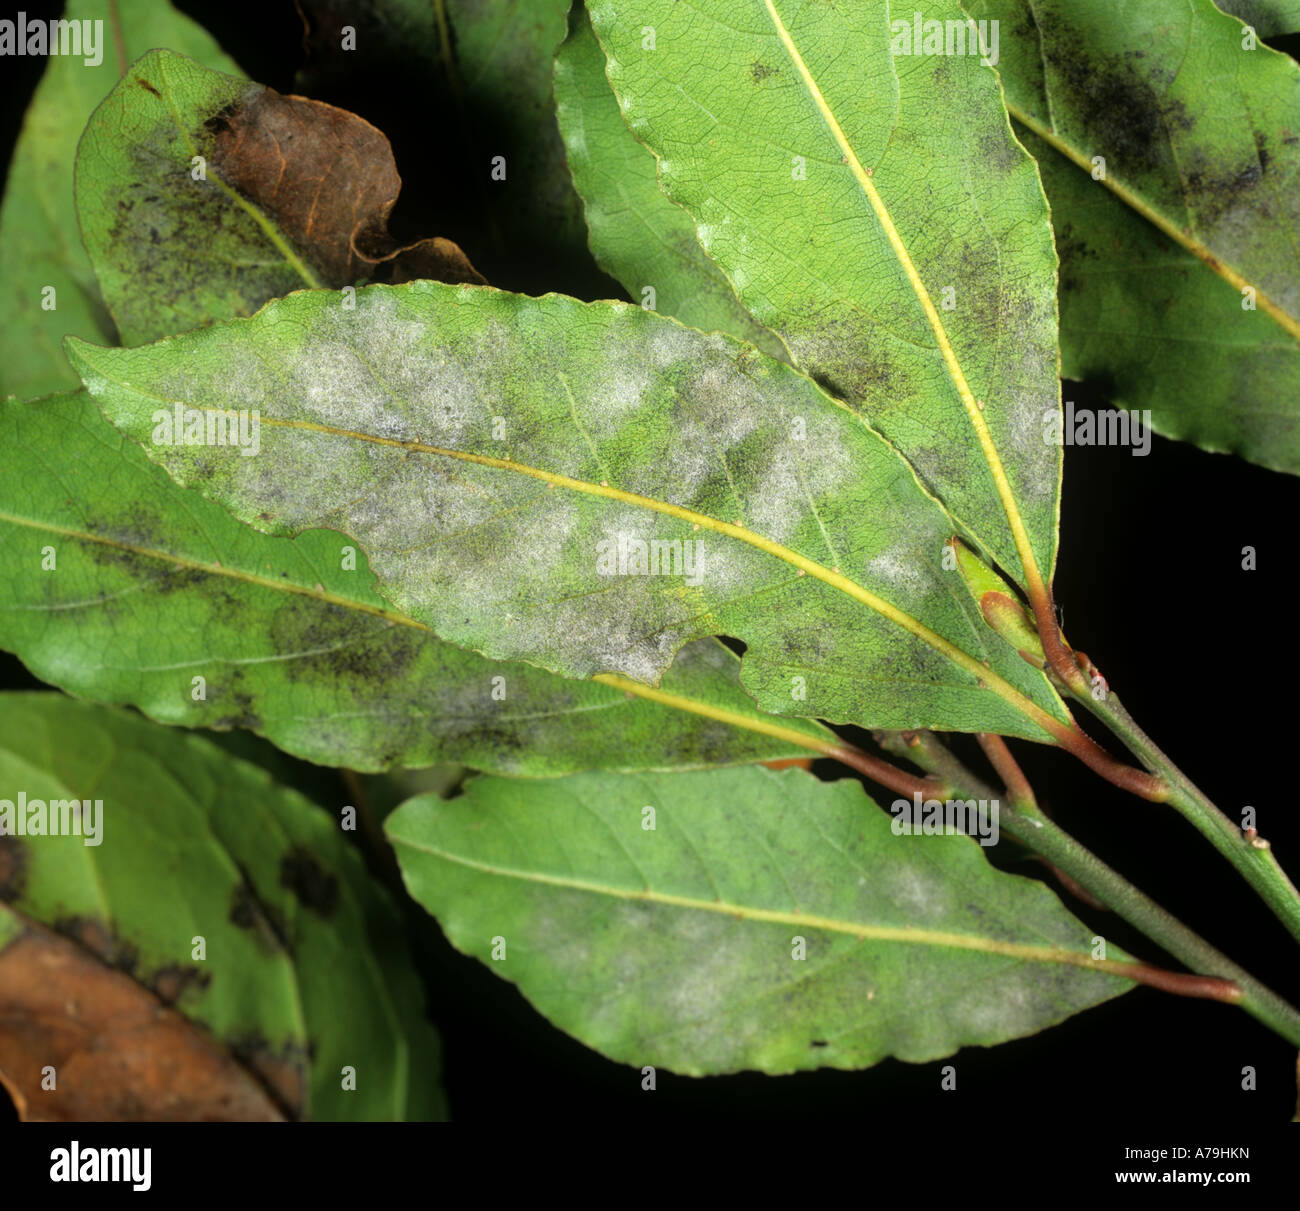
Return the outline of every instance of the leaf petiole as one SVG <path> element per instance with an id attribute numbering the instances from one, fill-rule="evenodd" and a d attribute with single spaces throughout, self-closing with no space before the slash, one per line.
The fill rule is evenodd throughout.
<path id="1" fill-rule="evenodd" d="M 1107 907 L 1200 976 L 1234 983 L 1242 995 L 1235 1003 L 1292 1044 L 1300 1044 L 1300 1012 L 1170 914 L 1052 822 L 1041 812 L 1002 804 L 998 822 L 1007 833 L 1063 871 Z M 885 749 L 956 785 L 962 794 L 978 798 L 999 798 L 996 792 L 970 771 L 931 733 L 876 732 L 877 740 Z M 1198 992 L 1194 985 L 1166 989 L 1188 995 L 1226 999 L 1222 989 L 1210 984 Z"/>
<path id="2" fill-rule="evenodd" d="M 1219 808 L 1150 740 L 1102 678 L 1098 683 L 1101 693 L 1074 696 L 1113 732 L 1147 768 L 1160 777 L 1169 788 L 1165 800 L 1206 837 L 1258 893 L 1296 940 L 1300 942 L 1300 893 L 1281 867 L 1267 842 L 1253 829 L 1242 830 Z"/>

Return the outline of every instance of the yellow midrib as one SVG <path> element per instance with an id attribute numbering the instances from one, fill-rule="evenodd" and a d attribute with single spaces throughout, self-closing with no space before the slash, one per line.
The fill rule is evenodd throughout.
<path id="1" fill-rule="evenodd" d="M 215 168 L 209 181 L 228 197 L 236 207 L 246 212 L 261 229 L 269 241 L 309 288 L 320 288 L 322 284 L 277 227 L 262 210 L 226 183 Z M 193 156 L 199 155 L 199 149 L 174 104 L 172 87 L 166 78 L 165 58 L 159 57 L 157 63 L 163 86 L 164 99 L 177 129 Z"/>
<path id="2" fill-rule="evenodd" d="M 796 744 L 806 749 L 834 757 L 843 751 L 843 742 L 836 739 L 820 739 L 767 719 L 747 716 L 642 684 L 616 674 L 598 674 L 590 679 L 597 682 L 672 708 L 702 715 L 721 722 Z"/>
<path id="3" fill-rule="evenodd" d="M 748 921 L 849 935 L 860 941 L 874 941 L 975 951 L 1026 961 L 1055 963 L 1090 969 L 1128 979 L 1133 965 L 1120 960 L 1099 960 L 1082 953 L 1054 947 L 1010 943 L 977 936 L 909 927 L 881 926 L 806 913 L 796 909 L 772 910 L 718 900 L 707 900 L 648 889 L 621 888 L 585 880 L 489 864 L 396 835 L 389 836 L 393 844 L 488 875 L 620 899 L 727 916 Z"/>
<path id="4" fill-rule="evenodd" d="M 432 627 L 403 614 L 282 579 L 265 577 L 234 567 L 194 559 L 73 528 L 21 517 L 0 511 L 0 522 L 96 544 L 154 561 L 230 579 L 264 589 L 304 596 L 337 607 L 374 616 L 390 623 L 420 630 L 436 638 Z M 697 715 L 756 733 L 767 735 L 810 751 L 833 757 L 841 751 L 842 744 L 834 739 L 823 739 L 767 719 L 749 716 L 701 701 L 646 685 L 615 674 L 599 674 L 590 679 L 606 686 L 676 710 Z"/>
<path id="5" fill-rule="evenodd" d="M 1138 194 L 1116 179 L 1109 169 L 1100 183 L 1135 212 L 1200 261 L 1240 293 L 1247 287 L 1254 289 L 1256 305 L 1267 313 L 1293 339 L 1300 341 L 1300 318 L 1292 316 L 1280 305 L 1252 284 L 1237 270 L 1223 261 L 1204 244 L 1179 227 L 1170 219 L 1150 205 Z M 1013 117 L 1078 167 L 1092 173 L 1091 157 L 1060 136 L 1052 129 L 1020 108 L 1008 102 L 1007 107 Z"/>
<path id="6" fill-rule="evenodd" d="M 1023 567 L 1030 599 L 1037 601 L 1045 595 L 1045 585 L 1016 499 L 993 438 L 938 312 L 884 202 L 803 58 L 775 6 L 774 0 L 763 0 L 776 32 L 859 186 L 867 198 L 924 312 L 935 338 L 950 377 L 956 388 L 992 477 Z"/>
<path id="7" fill-rule="evenodd" d="M 310 421 L 290 420 L 260 416 L 261 424 L 317 433 L 443 457 L 519 474 L 580 493 L 608 498 L 673 517 L 748 544 L 837 589 L 917 637 L 971 675 L 1052 737 L 1070 733 L 1069 729 L 980 662 L 919 621 L 838 572 L 746 528 L 670 503 L 603 484 L 595 484 L 505 459 L 430 445 L 422 442 L 382 437 Z M 223 411 L 200 407 L 201 411 Z"/>

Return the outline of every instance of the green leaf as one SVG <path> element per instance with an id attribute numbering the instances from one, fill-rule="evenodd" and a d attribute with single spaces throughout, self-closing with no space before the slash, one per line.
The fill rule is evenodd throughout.
<path id="1" fill-rule="evenodd" d="M 272 221 L 225 182 L 213 166 L 221 114 L 251 103 L 263 87 L 246 79 L 206 69 L 180 55 L 153 50 L 132 64 L 118 85 L 93 114 L 78 148 L 76 178 L 77 208 L 85 246 L 125 344 L 135 344 L 233 315 L 250 313 L 268 299 L 322 282 Z"/>
<path id="2" fill-rule="evenodd" d="M 0 216 L 0 394 L 32 396 L 76 386 L 77 380 L 62 354 L 61 341 L 66 333 L 108 342 L 116 341 L 115 325 L 103 305 L 91 265 L 81 245 L 73 194 L 73 170 L 78 140 L 91 114 L 114 85 L 128 60 L 151 46 L 169 46 L 211 67 L 234 73 L 239 70 L 202 28 L 160 0 L 70 0 L 64 15 L 69 20 L 101 20 L 103 60 L 95 67 L 72 55 L 52 56 L 27 112 L 11 164 Z M 42 310 L 42 289 L 54 286 L 55 310 Z"/>
<path id="3" fill-rule="evenodd" d="M 1256 30 L 1260 37 L 1271 38 L 1300 32 L 1300 0 L 1217 0 L 1216 6 L 1224 12 L 1235 16 Z"/>
<path id="4" fill-rule="evenodd" d="M 994 870 L 967 836 L 898 836 L 856 782 L 821 783 L 803 772 L 753 769 L 617 779 L 589 774 L 525 788 L 492 778 L 474 779 L 459 799 L 414 798 L 386 822 L 411 894 L 436 916 L 452 943 L 512 982 L 556 1025 L 612 1059 L 699 1076 L 753 1068 L 773 1075 L 820 1067 L 863 1068 L 889 1056 L 919 1062 L 1028 1035 L 1126 990 L 1128 983 L 1089 957 L 1090 934 L 1043 885 Z M 807 957 L 793 958 L 800 938 Z"/>
<path id="5" fill-rule="evenodd" d="M 340 534 L 314 530 L 293 539 L 269 537 L 235 522 L 224 509 L 175 484 L 108 423 L 84 393 L 39 401 L 0 403 L 0 647 L 16 652 L 37 676 L 84 698 L 137 707 L 156 720 L 190 727 L 249 728 L 308 760 L 362 770 L 454 760 L 503 774 L 555 775 L 586 769 L 686 768 L 799 756 L 833 745 L 834 736 L 813 723 L 766 719 L 739 686 L 739 660 L 714 640 L 691 645 L 681 652 L 661 687 L 673 702 L 664 705 L 624 692 L 645 687 L 568 682 L 526 664 L 499 664 L 442 642 L 375 594 L 366 560 Z M 203 678 L 203 697 L 195 699 L 194 677 Z"/>
<path id="6" fill-rule="evenodd" d="M 1061 258 L 1062 369 L 1071 378 L 1100 380 L 1116 402 L 1150 411 L 1153 427 L 1164 434 L 1281 470 L 1300 472 L 1300 150 L 1300 65 L 1262 45 L 1244 50 L 1242 25 L 1204 0 L 1157 0 L 1121 6 L 1096 0 L 987 0 L 971 10 L 1002 20 L 1002 71 L 1008 102 L 1027 147 L 1039 158 L 1054 214 Z"/>
<path id="7" fill-rule="evenodd" d="M 782 337 L 797 364 L 860 412 L 901 451 L 972 537 L 1041 601 L 1054 564 L 1061 451 L 1043 440 L 1043 418 L 1059 409 L 1055 313 L 1055 261 L 1047 206 L 1032 162 L 1012 138 L 995 74 L 975 56 L 895 56 L 890 5 L 883 0 L 831 7 L 786 0 L 705 0 L 688 7 L 669 0 L 595 0 L 589 12 L 607 58 L 607 74 L 633 132 L 658 156 L 660 188 L 694 217 L 699 240 L 755 317 Z M 926 6 L 930 18 L 963 17 L 956 0 Z"/>
<path id="8" fill-rule="evenodd" d="M 722 331 L 750 342 L 772 356 L 789 359 L 782 343 L 744 309 L 727 279 L 699 246 L 692 218 L 663 195 L 657 186 L 655 157 L 630 133 L 604 75 L 605 61 L 584 10 L 576 14 L 570 35 L 557 54 L 555 72 L 557 115 L 575 185 L 584 202 L 590 244 L 599 266 L 622 283 L 634 300 L 704 331 Z M 644 293 L 648 286 L 654 293 L 653 304 Z"/>
<path id="9" fill-rule="evenodd" d="M 730 337 L 700 333 L 637 307 L 418 282 L 359 291 L 352 311 L 330 292 L 298 292 L 256 314 L 133 350 L 105 350 L 70 342 L 70 355 L 106 416 L 183 484 L 197 487 L 255 527 L 283 535 L 322 525 L 352 535 L 366 551 L 385 598 L 447 640 L 497 659 L 526 660 L 572 678 L 614 673 L 654 685 L 683 643 L 712 634 L 732 635 L 748 645 L 741 679 L 762 710 L 874 726 L 984 730 L 1043 741 L 1066 734 L 1068 715 L 1043 676 L 986 626 L 971 596 L 942 564 L 953 521 L 920 486 L 893 448 L 807 378 Z M 159 444 L 179 408 L 183 427 L 240 408 L 260 411 L 259 446 Z M 649 566 L 649 543 L 669 544 L 657 569 Z"/>
<path id="10" fill-rule="evenodd" d="M 232 759 L 204 740 L 53 694 L 0 694 L 0 797 L 14 805 L 0 849 L 6 876 L 2 899 L 23 918 L 57 927 L 206 1028 L 267 1086 L 292 1116 L 322 1120 L 424 1119 L 445 1117 L 436 1036 L 424 1017 L 423 998 L 402 940 L 400 917 L 329 816 L 247 763 Z M 37 802 L 92 799 L 101 804 L 95 835 L 17 835 L 24 793 L 28 828 Z M 356 1069 L 356 1089 L 344 1091 L 340 1074 L 345 1064 Z M 201 936 L 207 957 L 196 961 L 192 951 Z"/>

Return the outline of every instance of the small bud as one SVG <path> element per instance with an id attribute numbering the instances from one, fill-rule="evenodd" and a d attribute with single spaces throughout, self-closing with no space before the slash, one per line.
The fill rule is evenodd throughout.
<path id="1" fill-rule="evenodd" d="M 1017 649 L 1040 663 L 1046 660 L 1032 617 L 1018 599 L 1010 585 L 954 537 L 949 543 L 956 553 L 958 568 L 989 626 Z"/>

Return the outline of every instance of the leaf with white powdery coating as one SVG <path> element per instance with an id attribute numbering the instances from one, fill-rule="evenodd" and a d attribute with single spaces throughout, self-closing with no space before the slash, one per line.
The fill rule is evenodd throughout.
<path id="1" fill-rule="evenodd" d="M 993 869 L 966 836 L 898 836 L 857 782 L 822 783 L 801 771 L 773 772 L 752 768 L 708 773 L 614 778 L 589 774 L 525 788 L 492 777 L 473 779 L 453 802 L 425 795 L 402 806 L 385 823 L 410 891 L 438 920 L 455 946 L 514 983 L 551 1022 L 612 1059 L 700 1076 L 749 1069 L 778 1074 L 821 1067 L 862 1068 L 890 1056 L 917 1063 L 945 1056 L 966 1045 L 991 1045 L 1036 1032 L 1132 987 L 1116 968 L 1090 960 L 1091 933 L 1043 885 Z M 497 938 L 505 939 L 505 958 L 492 954 Z"/>
<path id="2" fill-rule="evenodd" d="M 659 186 L 691 214 L 701 243 L 757 319 L 782 337 L 796 363 L 869 419 L 902 453 L 978 544 L 1040 601 L 1044 599 L 1055 561 L 1061 449 L 1044 438 L 1044 417 L 1059 411 L 1054 252 L 1047 204 L 1033 162 L 1013 139 L 996 75 L 977 55 L 903 54 L 887 0 L 837 6 L 782 0 L 597 0 L 589 6 L 611 83 L 633 132 L 659 157 Z M 964 19 L 956 0 L 928 4 L 929 18 Z"/>
<path id="3" fill-rule="evenodd" d="M 527 660 L 571 678 L 613 673 L 655 684 L 683 643 L 711 634 L 733 635 L 747 645 L 741 679 L 762 710 L 874 726 L 990 731 L 1044 741 L 1062 736 L 1069 716 L 1042 674 L 987 628 L 955 572 L 942 568 L 953 521 L 919 485 L 907 464 L 858 417 L 790 368 L 727 336 L 703 334 L 641 308 L 420 282 L 359 290 L 354 311 L 326 292 L 299 292 L 256 314 L 129 351 L 70 343 L 70 355 L 102 410 L 178 480 L 222 502 L 246 523 L 281 535 L 324 526 L 352 535 L 365 550 L 384 596 L 447 640 L 497 659 Z M 169 418 L 196 404 L 198 423 L 228 409 L 260 409 L 260 453 L 249 458 L 233 445 L 167 445 Z"/>
<path id="4" fill-rule="evenodd" d="M 188 727 L 247 728 L 308 761 L 368 771 L 453 760 L 505 775 L 559 775 L 589 769 L 690 768 L 801 756 L 835 738 L 815 723 L 764 718 L 739 684 L 739 660 L 716 641 L 704 640 L 682 649 L 663 681 L 676 706 L 644 700 L 616 686 L 565 680 L 527 664 L 495 662 L 442 642 L 375 593 L 366 560 L 337 532 L 313 531 L 292 539 L 267 536 L 234 521 L 222 507 L 178 486 L 107 422 L 85 393 L 28 403 L 0 402 L 0 647 L 18 654 L 37 677 L 86 699 L 135 706 L 155 720 Z M 203 696 L 194 698 L 194 677 L 203 677 Z M 44 567 L 48 547 L 56 564 Z"/>

